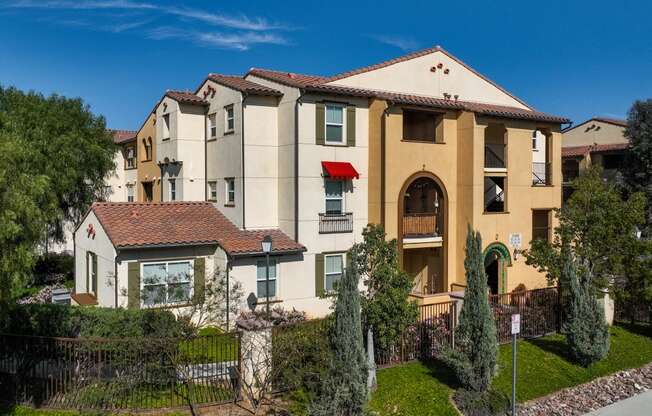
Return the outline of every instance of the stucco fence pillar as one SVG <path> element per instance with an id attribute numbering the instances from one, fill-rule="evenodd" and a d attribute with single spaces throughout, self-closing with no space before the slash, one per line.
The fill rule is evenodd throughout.
<path id="1" fill-rule="evenodd" d="M 615 304 L 614 300 L 610 295 L 608 289 L 604 289 L 600 291 L 603 295 L 602 297 L 598 297 L 598 302 L 601 307 L 603 307 L 604 311 L 605 319 L 608 325 L 612 325 L 614 320 L 615 310 Z"/>
<path id="2" fill-rule="evenodd" d="M 242 392 L 245 396 L 254 397 L 261 397 L 271 392 L 272 360 L 272 331 L 271 327 L 257 328 L 244 328 L 240 325 L 241 335 L 241 378 L 240 383 Z"/>

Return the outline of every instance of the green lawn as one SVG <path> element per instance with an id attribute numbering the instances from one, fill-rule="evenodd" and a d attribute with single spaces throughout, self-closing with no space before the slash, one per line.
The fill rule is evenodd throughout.
<path id="1" fill-rule="evenodd" d="M 185 355 L 188 360 L 193 363 L 205 363 L 216 362 L 233 361 L 237 360 L 239 352 L 237 339 L 235 335 L 221 335 L 222 333 L 219 329 L 211 327 L 201 329 L 198 337 L 190 341 L 182 341 L 179 346 L 180 352 Z"/>
<path id="2" fill-rule="evenodd" d="M 587 382 L 595 378 L 625 369 L 639 367 L 652 361 L 652 330 L 648 327 L 632 327 L 616 326 L 611 328 L 611 349 L 607 358 L 587 369 L 572 363 L 565 353 L 564 337 L 558 335 L 527 341 L 518 341 L 517 400 L 524 401 L 543 396 L 563 388 Z M 372 396 L 370 408 L 382 415 L 452 415 L 457 414 L 449 399 L 450 394 L 456 386 L 451 373 L 442 363 L 434 361 L 429 363 L 417 362 L 378 371 L 378 389 Z M 502 345 L 499 352 L 499 373 L 493 383 L 493 388 L 511 396 L 511 345 Z"/>

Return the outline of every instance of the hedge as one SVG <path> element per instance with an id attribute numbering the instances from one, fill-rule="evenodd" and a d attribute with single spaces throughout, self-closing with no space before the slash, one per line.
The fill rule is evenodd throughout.
<path id="1" fill-rule="evenodd" d="M 153 309 L 121 309 L 94 307 L 73 307 L 65 305 L 49 304 L 29 304 L 27 305 L 12 305 L 6 310 L 0 313 L 0 333 L 37 336 L 66 337 L 104 337 L 113 338 L 150 336 L 155 337 L 179 336 L 183 328 L 182 324 L 178 322 L 170 311 Z"/>

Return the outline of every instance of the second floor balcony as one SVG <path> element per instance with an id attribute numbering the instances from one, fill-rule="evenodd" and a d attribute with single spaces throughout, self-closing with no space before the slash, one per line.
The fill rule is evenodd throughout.
<path id="1" fill-rule="evenodd" d="M 437 220 L 437 216 L 434 212 L 430 213 L 418 213 L 404 214 L 402 222 L 403 228 L 403 236 L 415 238 L 422 237 L 431 237 L 438 236 Z"/>
<path id="2" fill-rule="evenodd" d="M 552 170 L 551 167 L 551 163 L 547 162 L 532 162 L 532 180 L 533 186 L 543 186 L 552 185 L 551 174 Z"/>
<path id="3" fill-rule="evenodd" d="M 505 171 L 506 169 L 505 157 L 506 149 L 505 145 L 501 144 L 486 144 L 484 150 L 484 169 L 487 171 Z"/>
<path id="4" fill-rule="evenodd" d="M 344 233 L 348 233 L 353 231 L 353 222 L 352 213 L 340 213 L 336 214 L 330 213 L 321 213 L 319 216 L 319 234 Z"/>

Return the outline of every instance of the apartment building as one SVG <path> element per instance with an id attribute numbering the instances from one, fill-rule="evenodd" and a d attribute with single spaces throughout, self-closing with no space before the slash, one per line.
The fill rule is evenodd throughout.
<path id="1" fill-rule="evenodd" d="M 562 166 L 563 174 L 563 187 L 564 201 L 571 195 L 570 182 L 579 175 L 580 170 L 593 164 L 602 166 L 604 178 L 608 180 L 616 180 L 619 172 L 623 169 L 625 152 L 629 145 L 628 141 L 625 136 L 626 120 L 601 117 L 595 117 L 563 130 Z"/>
<path id="2" fill-rule="evenodd" d="M 141 303 L 111 293 L 97 298 L 99 305 L 147 306 L 144 281 L 153 280 L 164 287 L 174 284 L 175 262 L 184 262 L 185 274 L 204 276 L 218 265 L 244 285 L 250 308 L 267 302 L 264 255 L 260 243 L 265 235 L 273 236 L 271 302 L 319 316 L 329 312 L 330 302 L 322 296 L 333 289 L 346 267 L 346 251 L 355 243 L 368 223 L 383 224 L 389 238 L 397 238 L 402 265 L 414 278 L 413 298 L 422 304 L 443 300 L 464 287 L 464 244 L 468 224 L 483 233 L 489 289 L 496 294 L 510 291 L 520 284 L 530 288 L 546 286 L 545 276 L 526 264 L 520 254 L 533 238 L 549 238 L 555 222 L 551 210 L 561 205 L 561 126 L 569 120 L 537 111 L 438 46 L 334 76 L 316 76 L 253 68 L 243 76 L 209 74 L 195 91 L 167 91 L 155 107 L 156 159 L 161 173 L 162 204 L 96 204 L 77 231 L 77 292 L 92 288 L 93 250 L 105 253 L 105 270 L 115 270 L 117 286 L 140 294 Z M 116 230 L 132 230 L 134 239 Z M 92 241 L 95 237 L 106 241 L 98 246 Z M 233 246 L 247 246 L 243 252 Z M 202 210 L 194 215 L 184 211 Z"/>

